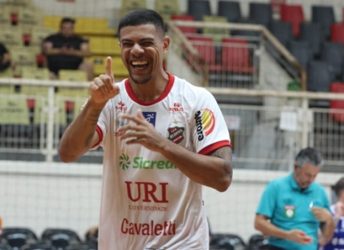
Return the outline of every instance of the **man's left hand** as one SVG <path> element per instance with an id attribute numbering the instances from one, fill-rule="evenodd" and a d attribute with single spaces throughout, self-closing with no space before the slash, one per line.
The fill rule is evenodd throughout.
<path id="1" fill-rule="evenodd" d="M 122 140 L 125 139 L 127 144 L 140 144 L 151 150 L 156 151 L 161 150 L 164 146 L 167 140 L 163 137 L 155 130 L 154 126 L 147 121 L 140 110 L 135 115 L 125 114 L 122 115 L 122 119 L 126 119 L 129 123 L 118 129 L 117 134 Z"/>
<path id="2" fill-rule="evenodd" d="M 330 220 L 332 220 L 332 216 L 330 212 L 327 209 L 318 207 L 314 207 L 313 206 L 312 211 L 314 215 L 318 220 L 322 222 L 326 222 Z"/>

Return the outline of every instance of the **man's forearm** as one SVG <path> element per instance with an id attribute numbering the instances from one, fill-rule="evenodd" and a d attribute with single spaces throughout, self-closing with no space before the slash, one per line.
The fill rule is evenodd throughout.
<path id="1" fill-rule="evenodd" d="M 330 241 L 332 239 L 333 233 L 335 229 L 336 224 L 334 219 L 333 218 L 329 218 L 325 223 L 322 229 L 321 240 L 320 244 L 321 243 L 323 245 Z"/>
<path id="2" fill-rule="evenodd" d="M 70 124 L 64 133 L 61 139 L 59 149 L 60 158 L 64 161 L 68 162 L 73 161 L 77 159 L 88 150 L 89 150 L 97 140 L 97 136 L 95 130 L 98 119 L 103 107 L 94 107 L 88 102 L 85 107 L 75 120 Z"/>
<path id="3" fill-rule="evenodd" d="M 218 150 L 223 151 L 222 156 L 211 156 L 198 154 L 190 151 L 186 149 L 167 140 L 167 143 L 161 152 L 164 156 L 172 162 L 187 176 L 192 180 L 201 184 L 214 188 L 219 191 L 224 191 L 228 188 L 231 183 L 232 179 L 231 152 L 229 147 L 224 147 Z"/>
<path id="4" fill-rule="evenodd" d="M 287 239 L 288 237 L 288 232 L 277 227 L 271 223 L 266 219 L 260 218 L 256 218 L 255 223 L 255 228 L 260 231 L 261 231 L 263 235 L 267 236 L 271 236 L 282 239 Z"/>

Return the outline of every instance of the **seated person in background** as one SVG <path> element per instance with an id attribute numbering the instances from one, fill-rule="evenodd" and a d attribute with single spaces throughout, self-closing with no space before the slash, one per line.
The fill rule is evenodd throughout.
<path id="1" fill-rule="evenodd" d="M 60 69 L 80 69 L 86 72 L 88 81 L 93 79 L 93 67 L 91 63 L 86 61 L 85 58 L 90 55 L 88 41 L 78 35 L 74 34 L 74 28 L 75 20 L 71 18 L 65 17 L 60 21 L 60 31 L 45 38 L 43 42 L 43 48 L 44 52 L 47 57 L 48 68 L 52 72 L 57 76 Z"/>
<path id="2" fill-rule="evenodd" d="M 2 72 L 9 68 L 11 64 L 11 59 L 10 54 L 8 50 L 3 43 L 0 42 L 0 72 Z"/>
<path id="3" fill-rule="evenodd" d="M 344 249 L 344 177 L 341 177 L 332 187 L 337 199 L 336 203 L 332 204 L 331 207 L 331 212 L 334 218 L 336 226 L 336 228 L 333 236 L 329 243 L 322 248 L 320 249 L 325 250 L 327 250 Z"/>

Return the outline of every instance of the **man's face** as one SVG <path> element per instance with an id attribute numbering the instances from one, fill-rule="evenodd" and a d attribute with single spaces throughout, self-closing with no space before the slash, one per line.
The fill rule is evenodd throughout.
<path id="1" fill-rule="evenodd" d="M 164 54 L 169 45 L 169 38 L 163 35 L 162 31 L 156 29 L 156 27 L 152 24 L 142 24 L 144 25 L 130 26 L 123 27 L 120 31 L 120 42 L 122 59 L 128 70 L 131 80 L 138 84 L 143 84 L 148 82 L 153 79 L 164 70 L 163 67 L 163 60 Z"/>
<path id="2" fill-rule="evenodd" d="M 338 194 L 338 198 L 337 196 L 338 201 L 342 202 L 343 204 L 344 202 L 344 189 L 341 189 Z"/>
<path id="3" fill-rule="evenodd" d="M 74 24 L 71 22 L 64 22 L 66 23 L 62 23 L 61 26 L 61 32 L 64 36 L 68 37 L 74 34 Z"/>
<path id="4" fill-rule="evenodd" d="M 309 163 L 307 163 L 300 167 L 296 166 L 295 166 L 294 170 L 294 174 L 296 181 L 298 184 L 300 188 L 307 188 L 315 179 L 320 170 L 320 168 Z"/>

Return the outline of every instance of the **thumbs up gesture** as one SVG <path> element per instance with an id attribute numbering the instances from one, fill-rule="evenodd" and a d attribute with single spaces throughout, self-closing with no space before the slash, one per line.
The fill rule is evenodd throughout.
<path id="1" fill-rule="evenodd" d="M 94 79 L 89 88 L 90 96 L 90 100 L 94 105 L 101 106 L 105 106 L 106 102 L 110 99 L 115 96 L 119 93 L 119 87 L 115 84 L 114 80 L 114 76 L 112 70 L 112 60 L 111 56 L 106 58 L 105 69 L 105 74 L 102 74 Z"/>

